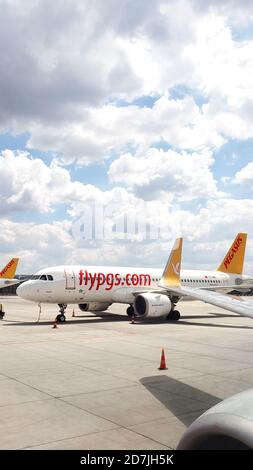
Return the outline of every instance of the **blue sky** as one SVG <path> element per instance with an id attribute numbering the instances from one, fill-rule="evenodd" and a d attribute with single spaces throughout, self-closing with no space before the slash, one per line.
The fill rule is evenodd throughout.
<path id="1" fill-rule="evenodd" d="M 0 167 L 2 178 L 0 193 L 0 215 L 2 230 L 0 236 L 0 252 L 3 263 L 14 251 L 22 257 L 22 270 L 33 270 L 47 265 L 81 260 L 90 264 L 162 265 L 175 236 L 184 234 L 187 244 L 195 254 L 195 267 L 212 266 L 238 231 L 247 231 L 249 236 L 247 268 L 252 266 L 253 248 L 251 237 L 253 230 L 252 184 L 253 117 L 251 72 L 253 64 L 253 7 L 249 1 L 237 6 L 230 0 L 207 2 L 199 8 L 198 0 L 183 2 L 148 1 L 140 0 L 140 10 L 130 4 L 108 0 L 109 20 L 102 0 L 90 5 L 88 1 L 74 0 L 70 11 L 67 4 L 57 0 L 52 11 L 44 7 L 48 0 L 39 0 L 34 7 L 32 0 L 25 0 L 27 15 L 23 15 L 23 2 L 6 2 L 0 21 L 0 43 L 2 61 L 0 67 L 1 110 L 0 115 Z M 142 232 L 131 241 L 122 239 L 79 240 L 73 236 L 73 227 L 86 205 L 103 207 L 105 226 L 119 223 L 122 217 L 135 217 L 142 227 Z M 166 234 L 165 238 L 150 241 L 145 238 L 145 223 Z"/>

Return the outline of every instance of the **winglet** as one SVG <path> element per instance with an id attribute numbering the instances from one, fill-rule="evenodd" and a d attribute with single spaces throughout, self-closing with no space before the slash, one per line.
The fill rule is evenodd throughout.
<path id="1" fill-rule="evenodd" d="M 175 242 L 170 255 L 163 273 L 161 281 L 161 285 L 166 286 L 164 287 L 171 286 L 179 286 L 180 284 L 181 257 L 182 255 L 182 246 L 183 240 L 182 238 L 178 238 Z"/>
<path id="2" fill-rule="evenodd" d="M 245 252 L 247 237 L 247 233 L 238 233 L 230 248 L 225 257 L 220 265 L 217 269 L 217 271 L 233 274 L 242 274 L 243 270 Z"/>
<path id="3" fill-rule="evenodd" d="M 12 258 L 3 269 L 0 273 L 0 278 L 10 279 L 14 278 L 19 260 L 19 258 Z"/>

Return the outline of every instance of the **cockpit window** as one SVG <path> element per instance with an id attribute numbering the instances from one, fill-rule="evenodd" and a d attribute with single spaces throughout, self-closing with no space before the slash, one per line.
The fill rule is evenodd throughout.
<path id="1" fill-rule="evenodd" d="M 42 280 L 46 280 L 53 281 L 53 276 L 51 275 L 46 275 L 44 274 L 40 276 L 39 279 Z"/>

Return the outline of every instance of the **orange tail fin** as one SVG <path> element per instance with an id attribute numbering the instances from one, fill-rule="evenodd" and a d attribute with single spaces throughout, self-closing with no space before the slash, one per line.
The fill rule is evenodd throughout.
<path id="1" fill-rule="evenodd" d="M 14 278 L 19 260 L 19 258 L 12 258 L 2 270 L 0 273 L 0 278 L 3 278 L 10 279 Z"/>
<path id="2" fill-rule="evenodd" d="M 178 238 L 175 242 L 165 268 L 163 274 L 161 281 L 161 283 L 165 286 L 179 286 L 180 284 L 181 257 L 182 255 L 182 246 L 183 240 L 182 238 Z"/>
<path id="3" fill-rule="evenodd" d="M 247 235 L 246 233 L 238 233 L 234 241 L 219 267 L 218 266 L 217 271 L 233 274 L 242 274 L 243 270 L 245 251 L 246 247 Z"/>

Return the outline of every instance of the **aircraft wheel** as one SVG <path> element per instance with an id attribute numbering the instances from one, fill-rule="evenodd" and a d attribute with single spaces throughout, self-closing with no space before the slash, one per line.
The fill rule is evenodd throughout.
<path id="1" fill-rule="evenodd" d="M 131 306 L 129 306 L 126 311 L 127 315 L 131 317 L 134 315 L 134 308 Z"/>
<path id="2" fill-rule="evenodd" d="M 180 318 L 180 312 L 176 310 L 174 310 L 173 313 L 173 319 L 174 321 L 178 321 Z"/>
<path id="3" fill-rule="evenodd" d="M 180 318 L 180 312 L 176 310 L 172 310 L 167 316 L 167 320 L 170 321 L 178 321 Z"/>
<path id="4" fill-rule="evenodd" d="M 62 323 L 64 323 L 66 320 L 66 318 L 64 314 L 58 314 L 56 318 L 57 320 L 57 322 Z"/>

